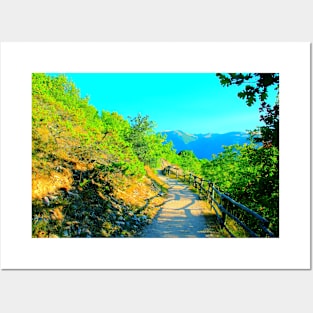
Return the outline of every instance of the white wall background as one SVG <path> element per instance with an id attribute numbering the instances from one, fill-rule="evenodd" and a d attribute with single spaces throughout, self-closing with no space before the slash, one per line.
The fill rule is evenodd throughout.
<path id="1" fill-rule="evenodd" d="M 94 312 L 100 310 L 106 312 L 180 312 L 214 311 L 223 312 L 276 312 L 310 312 L 312 308 L 311 292 L 312 288 L 312 271 L 263 270 L 255 271 L 213 270 L 205 271 L 5 271 L 1 270 L 0 275 L 0 309 L 4 312 Z M 63 1 L 57 0 L 49 2 L 36 0 L 22 1 L 11 0 L 1 2 L 0 13 L 0 41 L 249 41 L 312 41 L 312 15 L 309 1 L 231 1 L 202 1 L 194 0 L 166 1 L 162 0 L 154 1 L 122 0 L 108 1 Z"/>

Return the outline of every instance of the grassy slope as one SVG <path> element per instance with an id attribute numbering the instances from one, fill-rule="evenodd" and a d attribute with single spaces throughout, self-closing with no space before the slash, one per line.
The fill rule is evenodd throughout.
<path id="1" fill-rule="evenodd" d="M 97 126 L 98 119 L 91 118 L 87 108 L 77 109 L 70 109 L 69 106 L 50 97 L 38 95 L 33 97 L 33 116 L 32 139 L 33 149 L 32 165 L 33 237 L 121 237 L 136 236 L 154 214 L 154 207 L 158 202 L 158 191 L 154 186 L 151 179 L 141 174 L 145 172 L 139 168 L 137 175 L 127 174 L 123 164 L 129 163 L 135 168 L 141 166 L 130 148 L 123 148 L 123 154 L 119 146 L 122 140 L 114 133 L 104 139 L 100 122 Z M 154 202 L 147 206 L 145 200 L 154 197 Z"/>

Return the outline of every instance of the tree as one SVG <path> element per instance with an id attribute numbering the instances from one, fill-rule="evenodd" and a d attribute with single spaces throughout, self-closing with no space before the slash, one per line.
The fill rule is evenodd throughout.
<path id="1" fill-rule="evenodd" d="M 196 174 L 200 174 L 201 172 L 201 164 L 199 160 L 196 156 L 193 151 L 189 150 L 184 150 L 178 153 L 179 159 L 179 165 L 185 170 L 183 171 L 188 171 L 193 173 Z"/>
<path id="2" fill-rule="evenodd" d="M 279 182 L 278 159 L 278 148 L 273 146 L 268 148 L 258 147 L 253 143 L 241 145 L 224 146 L 224 151 L 220 153 L 211 160 L 202 160 L 202 176 L 211 181 L 224 193 L 228 193 L 233 199 L 245 205 L 270 221 L 270 228 L 278 237 L 279 233 Z M 250 218 L 247 214 L 244 221 L 248 225 L 255 227 L 251 223 Z"/>
<path id="3" fill-rule="evenodd" d="M 233 85 L 241 86 L 241 85 L 245 84 L 245 88 L 238 93 L 238 97 L 245 100 L 248 106 L 252 106 L 258 99 L 260 102 L 260 106 L 259 110 L 260 114 L 260 121 L 264 122 L 266 125 L 260 128 L 260 132 L 261 136 L 255 138 L 255 142 L 262 142 L 266 146 L 272 146 L 279 147 L 279 102 L 278 98 L 279 80 L 279 73 L 250 73 L 246 74 L 240 73 L 230 73 L 226 74 L 216 73 L 217 76 L 220 80 L 221 85 L 227 87 Z M 273 87 L 277 92 L 277 96 L 275 104 L 272 106 L 267 102 L 269 87 Z"/>
<path id="4" fill-rule="evenodd" d="M 165 137 L 159 134 L 156 134 L 154 130 L 155 124 L 154 122 L 149 120 L 149 116 L 143 116 L 139 113 L 136 117 L 130 119 L 130 123 L 131 127 L 130 131 L 128 135 L 128 140 L 131 144 L 134 151 L 140 160 L 145 164 L 154 167 L 158 167 L 159 163 L 162 156 L 163 148 L 163 142 L 165 141 Z"/>

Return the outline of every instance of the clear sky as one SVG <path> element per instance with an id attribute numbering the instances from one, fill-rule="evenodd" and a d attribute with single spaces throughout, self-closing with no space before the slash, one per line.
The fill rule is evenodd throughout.
<path id="1" fill-rule="evenodd" d="M 133 117 L 140 113 L 147 116 L 157 124 L 156 131 L 173 130 L 182 130 L 188 133 L 198 134 L 203 133 L 224 133 L 234 131 L 242 131 L 251 130 L 263 125 L 259 121 L 258 102 L 251 107 L 246 105 L 244 100 L 238 98 L 236 93 L 244 87 L 233 86 L 229 87 L 222 87 L 215 73 L 96 73 L 64 73 L 76 86 L 80 91 L 83 97 L 87 95 L 90 97 L 90 104 L 96 107 L 99 113 L 103 110 L 120 113 L 125 119 L 129 116 Z M 273 104 L 275 99 L 274 91 L 270 98 Z"/>

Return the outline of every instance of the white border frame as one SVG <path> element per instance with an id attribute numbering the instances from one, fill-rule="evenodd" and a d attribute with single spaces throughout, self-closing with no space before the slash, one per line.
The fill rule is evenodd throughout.
<path id="1" fill-rule="evenodd" d="M 6 269 L 310 269 L 310 252 L 310 166 L 310 43 L 1 43 L 1 268 Z M 31 72 L 280 72 L 280 238 L 272 239 L 134 239 L 129 238 L 121 239 L 37 239 L 31 238 Z"/>

